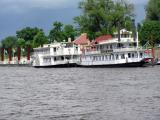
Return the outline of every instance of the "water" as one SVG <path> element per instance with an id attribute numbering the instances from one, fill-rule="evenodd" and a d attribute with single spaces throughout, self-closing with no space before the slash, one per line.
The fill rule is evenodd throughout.
<path id="1" fill-rule="evenodd" d="M 64 68 L 38 69 L 34 68 L 16 67 L 0 67 L 0 120 L 160 120 L 160 66 L 154 66 L 156 67 L 138 68 Z"/>

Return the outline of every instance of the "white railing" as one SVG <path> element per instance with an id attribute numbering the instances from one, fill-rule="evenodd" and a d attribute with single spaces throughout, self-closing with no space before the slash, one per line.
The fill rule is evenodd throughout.
<path id="1" fill-rule="evenodd" d="M 140 48 L 135 48 L 131 47 L 133 48 L 121 48 L 113 49 L 113 52 L 119 52 L 132 51 L 143 50 Z"/>
<path id="2" fill-rule="evenodd" d="M 100 54 L 102 52 L 100 51 L 85 51 L 85 55 L 96 54 Z"/>

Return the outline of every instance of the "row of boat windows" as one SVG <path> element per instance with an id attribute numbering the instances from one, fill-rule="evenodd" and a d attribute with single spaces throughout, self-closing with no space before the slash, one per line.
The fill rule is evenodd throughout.
<path id="1" fill-rule="evenodd" d="M 123 38 L 129 38 L 133 36 L 130 34 L 121 34 L 120 37 Z M 118 38 L 118 35 L 114 35 L 113 38 Z"/>
<path id="2" fill-rule="evenodd" d="M 43 58 L 43 62 L 46 63 L 51 63 L 51 58 Z"/>
<path id="3" fill-rule="evenodd" d="M 48 49 L 43 49 L 45 50 L 40 50 L 33 52 L 36 54 L 46 54 L 50 53 L 50 50 Z"/>
<path id="4" fill-rule="evenodd" d="M 98 61 L 111 60 L 115 60 L 126 59 L 125 54 L 118 54 L 112 55 L 111 53 L 111 55 L 97 56 L 88 56 L 88 58 L 92 59 L 90 60 Z M 128 58 L 138 58 L 138 53 L 128 53 Z M 140 58 L 144 57 L 143 56 L 143 53 L 140 53 Z M 87 57 L 84 58 L 87 59 Z"/>
<path id="5" fill-rule="evenodd" d="M 73 59 L 77 59 L 79 57 L 75 56 L 74 55 L 71 59 L 71 56 L 64 56 L 66 57 L 62 56 L 60 57 L 55 57 L 53 58 L 55 62 L 56 61 L 61 61 Z M 51 58 L 43 58 L 43 62 L 46 63 L 50 63 L 51 62 Z"/>
<path id="6" fill-rule="evenodd" d="M 96 47 L 98 48 L 96 49 L 101 49 L 99 50 L 106 49 L 110 49 L 117 48 L 117 45 L 101 45 Z M 130 46 L 134 46 L 132 44 L 128 44 L 128 45 L 121 44 L 121 47 L 124 48 L 127 46 L 132 47 Z"/>

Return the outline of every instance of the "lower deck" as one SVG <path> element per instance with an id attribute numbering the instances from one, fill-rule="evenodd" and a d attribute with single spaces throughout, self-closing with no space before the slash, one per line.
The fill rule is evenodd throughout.
<path id="1" fill-rule="evenodd" d="M 138 51 L 134 51 L 132 52 L 123 52 L 125 53 L 121 52 L 117 53 L 99 54 L 86 55 L 82 55 L 80 61 L 79 65 L 88 66 L 106 66 L 104 65 L 111 66 L 115 65 L 120 66 L 122 66 L 122 64 L 126 65 L 127 63 L 127 65 L 132 64 L 130 65 L 140 63 L 141 65 L 142 60 L 143 62 L 145 58 L 149 58 L 145 55 L 145 53 L 141 51 L 140 52 Z"/>

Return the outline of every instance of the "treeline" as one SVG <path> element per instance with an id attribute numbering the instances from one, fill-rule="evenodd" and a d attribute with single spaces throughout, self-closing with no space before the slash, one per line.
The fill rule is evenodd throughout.
<path id="1" fill-rule="evenodd" d="M 146 17 L 144 21 L 140 24 L 138 24 L 138 28 L 139 34 L 141 45 L 145 45 L 149 44 L 147 45 L 152 48 L 156 47 L 156 45 L 160 44 L 160 0 L 149 0 L 148 4 L 147 4 L 145 9 L 146 13 Z"/>
<path id="2" fill-rule="evenodd" d="M 4 49 L 11 48 L 16 48 L 18 46 L 22 48 L 26 48 L 24 47 L 29 46 L 33 48 L 41 46 L 43 46 L 43 44 L 51 43 L 55 41 L 59 42 L 62 41 L 66 40 L 67 38 L 71 38 L 73 41 L 76 35 L 76 31 L 72 25 L 65 25 L 63 28 L 63 24 L 60 22 L 54 22 L 53 25 L 53 29 L 51 29 L 49 34 L 47 37 L 43 31 L 44 30 L 36 27 L 32 28 L 33 27 L 27 27 L 20 30 L 16 32 L 16 36 L 9 36 L 2 40 L 1 43 L 1 47 L 6 48 Z"/>
<path id="3" fill-rule="evenodd" d="M 79 3 L 79 7 L 82 11 L 81 15 L 74 18 L 74 26 L 72 25 L 63 25 L 63 23 L 57 21 L 53 23 L 53 28 L 49 31 L 49 35 L 45 35 L 43 29 L 37 28 L 27 27 L 17 31 L 15 36 L 9 36 L 2 40 L 1 43 L 1 48 L 15 48 L 18 46 L 24 49 L 27 45 L 33 48 L 40 46 L 44 46 L 42 45 L 46 43 L 51 43 L 55 41 L 59 42 L 64 41 L 70 38 L 74 40 L 76 36 L 80 35 L 82 33 L 87 33 L 90 40 L 92 40 L 99 36 L 107 34 L 112 34 L 116 31 L 120 31 L 120 29 L 125 28 L 131 31 L 135 31 L 134 20 L 135 14 L 134 16 L 133 10 L 134 12 L 134 5 L 129 3 L 125 0 L 113 1 L 115 0 L 86 0 Z M 153 46 L 160 43 L 160 22 L 159 24 L 160 18 L 160 1 L 158 0 L 149 0 L 149 1 L 145 9 L 146 9 L 146 19 L 140 24 L 138 24 L 138 29 L 141 42 L 142 45 L 146 44 L 146 42 L 148 42 Z"/>

